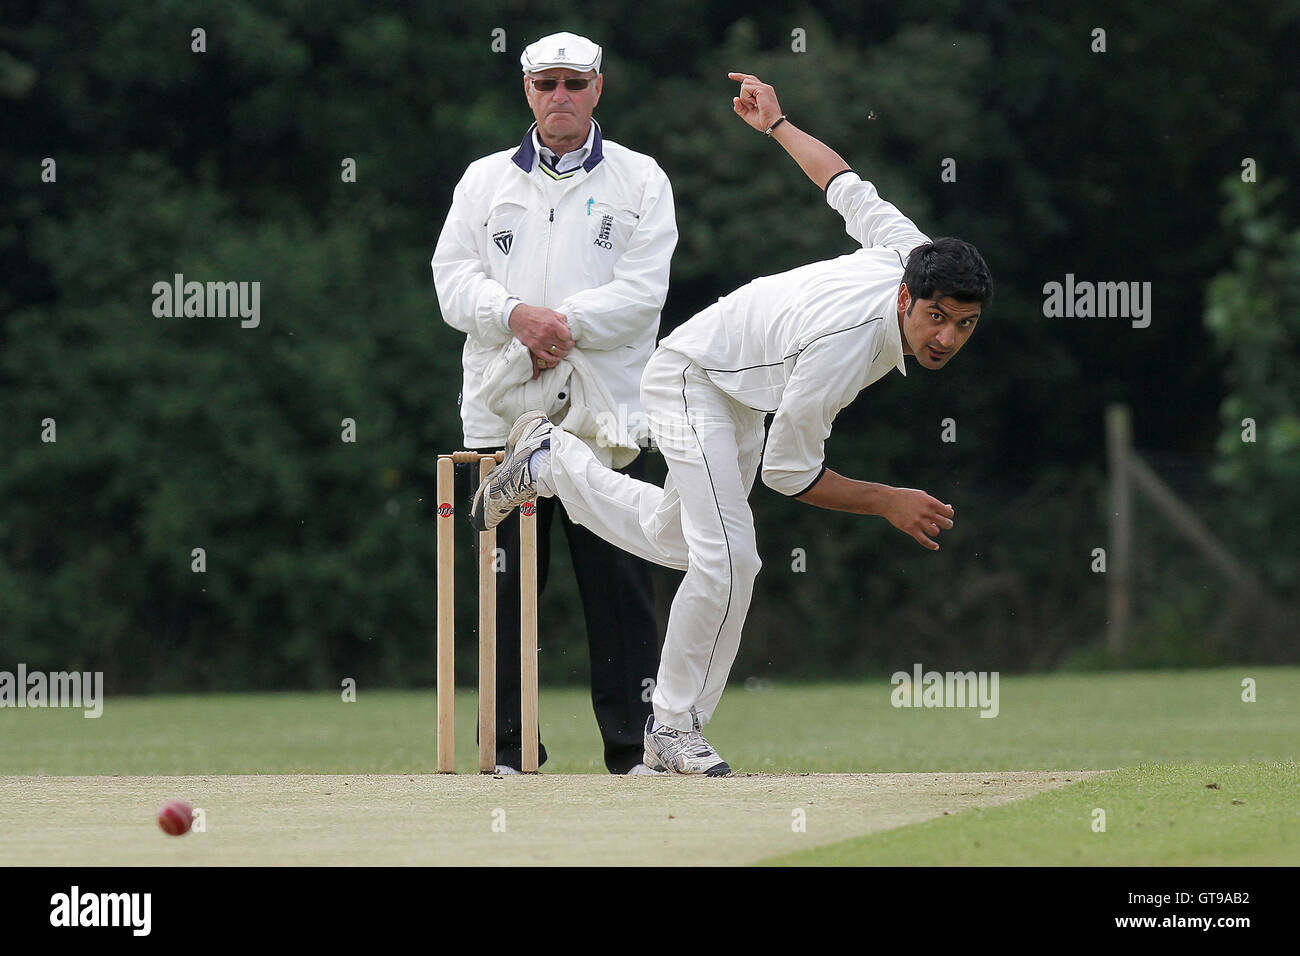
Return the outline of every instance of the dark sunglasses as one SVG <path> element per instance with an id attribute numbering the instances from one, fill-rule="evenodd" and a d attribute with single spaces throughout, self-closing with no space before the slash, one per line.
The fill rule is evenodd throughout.
<path id="1" fill-rule="evenodd" d="M 567 91 L 574 92 L 585 91 L 592 80 L 586 77 L 576 77 L 574 78 L 567 78 L 561 81 L 555 78 L 535 78 L 530 80 L 534 89 L 540 92 L 553 92 L 562 81 Z"/>

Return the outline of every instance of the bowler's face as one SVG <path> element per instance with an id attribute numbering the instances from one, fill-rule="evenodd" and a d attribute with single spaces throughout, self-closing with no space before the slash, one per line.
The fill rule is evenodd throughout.
<path id="1" fill-rule="evenodd" d="M 981 304 L 961 302 L 945 295 L 935 299 L 913 299 L 904 284 L 900 289 L 898 307 L 903 314 L 901 321 L 904 353 L 914 355 L 923 367 L 939 370 L 958 352 L 972 334 L 981 312 Z"/>
<path id="2" fill-rule="evenodd" d="M 527 100 L 537 122 L 541 139 L 549 147 L 554 141 L 562 144 L 585 139 L 590 127 L 591 117 L 600 97 L 604 77 L 591 71 L 585 73 L 565 68 L 553 68 L 523 78 Z M 563 79 L 581 76 L 590 80 L 585 90 L 573 91 L 566 89 Z M 554 91 L 544 92 L 535 89 L 531 80 L 543 78 L 560 80 Z"/>

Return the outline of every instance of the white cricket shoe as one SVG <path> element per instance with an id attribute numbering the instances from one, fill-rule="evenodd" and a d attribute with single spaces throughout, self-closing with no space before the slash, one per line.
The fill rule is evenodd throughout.
<path id="1" fill-rule="evenodd" d="M 539 409 L 522 414 L 513 425 L 506 444 L 504 458 L 480 484 L 473 498 L 470 514 L 471 523 L 480 532 L 494 528 L 518 506 L 536 495 L 536 476 L 531 474 L 530 459 L 535 451 L 550 448 L 549 439 L 553 425 Z"/>
<path id="2" fill-rule="evenodd" d="M 626 775 L 643 775 L 658 776 L 660 772 L 652 769 L 644 763 L 639 763 L 626 772 Z"/>
<path id="3" fill-rule="evenodd" d="M 511 766 L 498 764 L 495 768 L 495 775 L 501 776 L 510 775 L 522 775 L 522 771 Z"/>
<path id="4" fill-rule="evenodd" d="M 699 728 L 698 718 L 692 713 L 693 731 L 685 732 L 666 726 L 654 729 L 654 716 L 648 718 L 644 738 L 644 763 L 653 770 L 685 775 L 700 774 L 711 776 L 729 776 L 731 769 L 704 737 Z"/>

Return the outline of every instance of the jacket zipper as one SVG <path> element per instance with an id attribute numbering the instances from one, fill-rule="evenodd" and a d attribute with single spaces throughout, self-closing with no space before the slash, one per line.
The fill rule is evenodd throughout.
<path id="1" fill-rule="evenodd" d="M 549 213 L 549 221 L 546 242 L 546 251 L 544 269 L 543 291 L 542 302 L 545 303 L 549 302 L 549 273 L 550 249 L 554 220 L 554 208 L 552 207 Z"/>

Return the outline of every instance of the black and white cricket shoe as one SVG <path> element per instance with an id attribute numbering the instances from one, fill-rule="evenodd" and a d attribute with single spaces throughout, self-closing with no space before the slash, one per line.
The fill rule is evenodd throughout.
<path id="1" fill-rule="evenodd" d="M 654 717 L 648 718 L 644 738 L 644 764 L 653 770 L 688 775 L 727 776 L 731 774 L 731 768 L 711 746 L 700 731 L 698 718 L 692 713 L 693 730 L 686 733 L 664 725 L 654 730 Z"/>
<path id="2" fill-rule="evenodd" d="M 536 495 L 536 477 L 531 473 L 530 460 L 533 453 L 550 447 L 550 435 L 553 425 L 539 409 L 522 414 L 513 425 L 506 444 L 504 458 L 480 484 L 473 498 L 470 513 L 471 524 L 480 532 L 494 528 L 518 506 Z"/>

